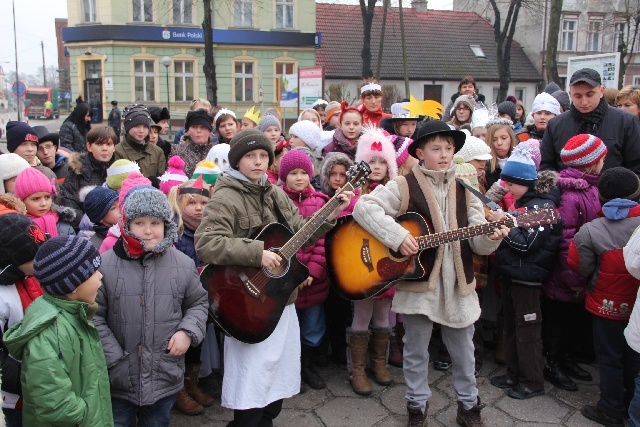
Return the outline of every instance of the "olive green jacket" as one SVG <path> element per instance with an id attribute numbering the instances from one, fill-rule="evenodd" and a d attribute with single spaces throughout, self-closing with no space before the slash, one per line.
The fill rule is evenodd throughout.
<path id="1" fill-rule="evenodd" d="M 158 177 L 165 172 L 167 162 L 163 150 L 156 145 L 146 142 L 144 145 L 137 143 L 127 134 L 121 143 L 117 144 L 115 151 L 116 160 L 122 159 L 126 159 L 137 163 L 140 168 L 140 172 L 147 178 L 154 177 Z"/>

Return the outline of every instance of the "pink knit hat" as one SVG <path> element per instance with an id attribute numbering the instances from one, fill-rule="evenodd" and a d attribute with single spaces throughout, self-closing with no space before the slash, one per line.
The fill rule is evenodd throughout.
<path id="1" fill-rule="evenodd" d="M 386 161 L 388 168 L 388 174 L 391 180 L 398 175 L 398 165 L 396 161 L 396 151 L 390 138 L 381 128 L 366 126 L 362 128 L 364 132 L 358 141 L 355 158 L 356 162 L 363 161 L 368 162 L 377 157 L 381 157 Z"/>
<path id="2" fill-rule="evenodd" d="M 14 192 L 15 196 L 22 200 L 35 193 L 42 192 L 46 192 L 55 195 L 57 194 L 54 182 L 46 177 L 43 173 L 32 167 L 29 167 L 18 174 L 15 181 L 15 187 Z"/>
<path id="3" fill-rule="evenodd" d="M 536 139 L 529 139 L 529 140 L 521 142 L 519 145 L 525 144 L 531 148 L 530 153 L 533 161 L 537 170 L 539 170 L 541 160 L 540 141 Z"/>
<path id="4" fill-rule="evenodd" d="M 306 171 L 311 180 L 314 174 L 314 167 L 308 155 L 303 150 L 290 150 L 281 159 L 279 171 L 279 178 L 284 184 L 289 173 L 295 169 L 300 168 Z"/>
<path id="5" fill-rule="evenodd" d="M 399 168 L 407 159 L 410 156 L 408 150 L 409 145 L 414 141 L 410 138 L 396 135 L 391 135 L 390 138 L 391 141 L 394 146 L 396 157 L 396 163 Z"/>
<path id="6" fill-rule="evenodd" d="M 123 182 L 120 191 L 118 200 L 120 209 L 122 211 L 124 201 L 128 194 L 134 187 L 141 186 L 152 186 L 151 181 L 145 177 L 138 171 L 132 171 L 128 176 Z"/>
<path id="7" fill-rule="evenodd" d="M 159 179 L 160 183 L 158 188 L 167 196 L 169 192 L 173 187 L 188 181 L 188 178 L 185 173 L 184 170 L 185 163 L 181 157 L 177 156 L 172 156 L 168 162 L 168 168 L 164 174 Z"/>

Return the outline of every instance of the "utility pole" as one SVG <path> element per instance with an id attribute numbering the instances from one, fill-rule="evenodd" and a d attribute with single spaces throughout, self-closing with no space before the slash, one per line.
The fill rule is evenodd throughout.
<path id="1" fill-rule="evenodd" d="M 376 80 L 380 80 L 381 67 L 384 41 L 387 17 L 388 10 L 390 6 L 390 0 L 383 0 L 383 18 L 381 30 L 380 41 L 377 60 L 377 64 L 375 76 Z"/>
<path id="2" fill-rule="evenodd" d="M 408 75 L 408 71 L 406 49 L 405 35 L 404 26 L 403 11 L 402 0 L 399 0 L 399 9 L 400 25 L 401 35 L 402 53 L 404 73 L 405 89 L 405 97 L 408 98 L 410 97 L 410 88 Z"/>
<path id="3" fill-rule="evenodd" d="M 44 44 L 42 40 L 41 43 L 42 54 L 43 72 L 43 87 L 47 87 L 46 67 L 45 64 Z"/>
<path id="4" fill-rule="evenodd" d="M 203 67 L 206 83 L 207 98 L 214 106 L 218 104 L 217 93 L 217 85 L 216 70 L 213 45 L 212 20 L 212 0 L 203 0 L 204 12 L 204 17 L 202 26 L 204 34 L 204 45 L 205 61 Z"/>
<path id="5" fill-rule="evenodd" d="M 14 37 L 15 60 L 16 78 L 16 83 L 20 81 L 19 78 L 18 65 L 17 42 L 16 22 L 15 19 L 15 0 L 13 0 L 12 3 L 13 15 Z M 17 120 L 21 122 L 21 113 L 20 100 L 20 96 L 16 96 L 17 100 Z"/>

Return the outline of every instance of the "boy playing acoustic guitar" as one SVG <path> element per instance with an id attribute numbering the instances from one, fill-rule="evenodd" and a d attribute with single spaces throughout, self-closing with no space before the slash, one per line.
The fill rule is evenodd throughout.
<path id="1" fill-rule="evenodd" d="M 410 426 L 423 426 L 426 420 L 429 400 L 432 394 L 428 382 L 428 347 L 434 322 L 442 325 L 442 338 L 453 359 L 453 383 L 458 404 L 457 421 L 462 426 L 483 426 L 480 411 L 484 406 L 479 400 L 474 371 L 473 323 L 480 317 L 480 308 L 475 286 L 472 251 L 484 256 L 494 251 L 509 231 L 505 225 L 489 236 L 483 235 L 464 241 L 445 244 L 421 254 L 420 259 L 430 275 L 423 280 L 397 282 L 392 311 L 404 315 L 405 338 L 403 370 L 407 387 L 406 398 Z M 455 166 L 452 162 L 453 156 L 465 143 L 465 133 L 452 130 L 442 121 L 429 121 L 419 131 L 417 137 L 407 150 L 420 161 L 409 174 L 397 177 L 369 194 L 361 196 L 354 209 L 353 216 L 360 225 L 391 249 L 399 250 L 404 256 L 418 254 L 418 244 L 408 231 L 394 221 L 394 217 L 409 211 L 419 213 L 432 224 L 434 233 L 486 223 L 482 203 L 455 180 Z"/>
<path id="2" fill-rule="evenodd" d="M 251 239 L 267 224 L 278 222 L 281 216 L 294 233 L 301 228 L 305 221 L 284 191 L 268 181 L 266 173 L 274 160 L 272 144 L 263 132 L 253 129 L 239 131 L 232 139 L 228 156 L 230 168 L 217 180 L 213 195 L 206 208 L 202 221 L 195 234 L 196 252 L 203 263 L 223 265 L 262 267 L 276 274 L 282 258 L 275 253 L 267 250 L 263 241 Z M 291 295 L 274 331 L 267 339 L 256 344 L 246 344 L 232 337 L 225 337 L 224 360 L 225 372 L 222 391 L 222 406 L 234 409 L 234 419 L 230 426 L 239 427 L 271 426 L 273 421 L 281 411 L 283 399 L 300 393 L 300 329 L 294 305 L 297 295 L 297 291 Z M 308 241 L 313 242 L 322 236 L 333 227 L 335 218 L 348 205 L 353 193 L 346 191 L 338 196 L 340 203 Z M 251 322 L 251 313 L 244 313 L 239 306 L 237 316 L 244 316 L 247 322 Z M 311 284 L 310 276 L 303 282 L 302 287 Z"/>

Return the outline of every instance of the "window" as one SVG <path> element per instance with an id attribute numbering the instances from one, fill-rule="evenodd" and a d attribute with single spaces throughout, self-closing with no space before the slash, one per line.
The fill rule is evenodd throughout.
<path id="1" fill-rule="evenodd" d="M 85 69 L 85 78 L 96 79 L 101 77 L 101 60 L 90 60 L 88 61 L 84 61 Z"/>
<path id="2" fill-rule="evenodd" d="M 599 20 L 589 20 L 588 37 L 588 41 L 587 50 L 597 52 L 601 51 L 602 37 L 602 32 L 603 22 Z"/>
<path id="3" fill-rule="evenodd" d="M 476 45 L 470 45 L 470 49 L 471 49 L 476 58 L 486 58 L 486 56 L 481 47 L 482 46 Z"/>
<path id="4" fill-rule="evenodd" d="M 237 27 L 252 27 L 252 22 L 253 0 L 234 0 L 234 25 Z"/>
<path id="5" fill-rule="evenodd" d="M 174 63 L 175 101 L 191 101 L 194 97 L 194 63 L 190 61 L 175 61 Z"/>
<path id="6" fill-rule="evenodd" d="M 276 93 L 278 86 L 278 82 L 283 75 L 289 75 L 295 73 L 295 63 L 275 63 L 275 76 L 274 89 L 275 87 L 274 93 Z"/>
<path id="7" fill-rule="evenodd" d="M 565 19 L 562 26 L 562 31 L 561 50 L 566 51 L 576 51 L 576 34 L 577 20 L 573 20 Z"/>
<path id="8" fill-rule="evenodd" d="M 87 23 L 96 22 L 96 7 L 95 0 L 82 0 L 83 10 L 83 22 Z"/>
<path id="9" fill-rule="evenodd" d="M 516 87 L 515 90 L 515 97 L 523 103 L 523 105 L 526 105 L 524 98 L 525 90 L 525 88 L 521 87 Z"/>
<path id="10" fill-rule="evenodd" d="M 193 0 L 173 0 L 173 20 L 174 24 L 193 24 L 192 7 Z"/>
<path id="11" fill-rule="evenodd" d="M 291 29 L 293 28 L 293 16 L 294 4 L 293 0 L 276 0 L 276 28 Z"/>
<path id="12" fill-rule="evenodd" d="M 640 85 L 640 76 L 634 75 L 633 78 L 633 84 L 636 85 Z"/>
<path id="13" fill-rule="evenodd" d="M 616 23 L 614 26 L 613 42 L 612 51 L 616 52 L 620 50 L 622 44 L 623 46 L 626 42 L 627 29 L 627 25 L 624 21 L 620 23 Z"/>
<path id="14" fill-rule="evenodd" d="M 134 63 L 134 75 L 135 97 L 135 101 L 155 101 L 155 85 L 154 62 L 153 60 L 136 60 Z"/>
<path id="15" fill-rule="evenodd" d="M 132 0 L 133 8 L 133 22 L 153 22 L 153 4 L 152 0 Z"/>
<path id="16" fill-rule="evenodd" d="M 240 102 L 249 102 L 253 101 L 253 63 L 249 62 L 236 62 L 234 65 L 235 89 L 235 101 Z"/>

